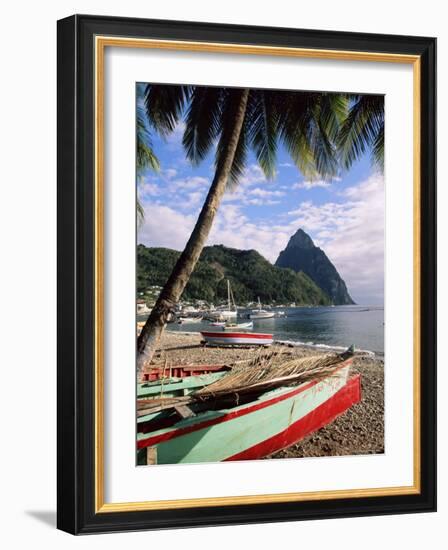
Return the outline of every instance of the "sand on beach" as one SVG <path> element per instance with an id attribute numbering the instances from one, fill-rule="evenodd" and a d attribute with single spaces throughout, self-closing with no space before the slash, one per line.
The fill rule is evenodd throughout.
<path id="1" fill-rule="evenodd" d="M 362 382 L 362 400 L 325 427 L 315 432 L 293 446 L 269 456 L 268 458 L 291 458 L 384 453 L 384 362 L 380 357 L 356 353 L 351 368 L 351 374 L 360 373 Z M 202 338 L 200 333 L 171 332 L 167 330 L 163 336 L 160 349 L 155 355 L 154 363 L 164 364 L 166 359 L 170 365 L 193 364 L 206 364 L 210 365 L 229 364 L 252 357 L 255 349 L 205 347 L 201 345 Z M 323 351 L 299 346 L 290 349 L 299 357 L 324 353 Z"/>

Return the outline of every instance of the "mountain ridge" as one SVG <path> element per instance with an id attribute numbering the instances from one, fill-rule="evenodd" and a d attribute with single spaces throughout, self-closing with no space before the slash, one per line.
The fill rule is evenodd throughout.
<path id="1" fill-rule="evenodd" d="M 262 303 L 289 303 L 294 302 L 298 305 L 330 305 L 331 301 L 326 293 L 304 273 L 275 266 L 255 250 L 242 250 L 230 248 L 223 245 L 205 247 L 182 296 L 183 300 L 204 300 L 208 302 L 224 301 L 227 296 L 227 279 L 230 280 L 235 300 L 240 303 L 255 301 L 259 296 Z M 168 278 L 181 252 L 166 248 L 148 247 L 139 243 L 137 247 L 137 291 L 143 292 L 152 286 L 163 286 Z"/>

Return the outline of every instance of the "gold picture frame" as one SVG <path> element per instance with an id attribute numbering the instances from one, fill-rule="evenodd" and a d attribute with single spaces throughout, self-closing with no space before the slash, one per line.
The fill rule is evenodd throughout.
<path id="1" fill-rule="evenodd" d="M 434 92 L 434 66 L 430 59 L 435 47 L 434 39 L 407 39 L 403 37 L 347 36 L 342 33 L 264 29 L 262 35 L 259 28 L 218 26 L 221 30 L 213 42 L 207 40 L 207 25 L 199 24 L 195 28 L 196 40 L 186 39 L 193 25 L 177 23 L 173 28 L 169 22 L 138 21 L 137 27 L 130 19 L 75 16 L 59 22 L 60 101 L 68 80 L 82 82 L 88 71 L 91 85 L 89 97 L 80 102 L 93 108 L 84 140 L 71 155 L 77 155 L 82 147 L 93 149 L 92 192 L 88 212 L 92 217 L 89 236 L 93 234 L 92 249 L 89 255 L 92 269 L 91 308 L 91 361 L 88 365 L 74 364 L 73 378 L 90 373 L 91 416 L 82 420 L 91 426 L 90 433 L 93 446 L 88 459 L 82 459 L 91 469 L 83 486 L 84 498 L 72 496 L 84 510 L 83 519 L 70 517 L 67 495 L 59 494 L 59 527 L 70 532 L 91 532 L 135 528 L 157 527 L 167 521 L 172 526 L 181 525 L 173 514 L 175 510 L 185 512 L 185 521 L 191 525 L 199 523 L 191 516 L 198 510 L 227 511 L 218 523 L 254 521 L 256 517 L 250 508 L 263 506 L 275 521 L 276 510 L 288 510 L 289 518 L 305 517 L 303 505 L 319 502 L 324 507 L 313 517 L 330 517 L 336 506 L 346 501 L 357 509 L 356 515 L 375 513 L 375 504 L 380 511 L 383 502 L 397 500 L 396 512 L 414 504 L 427 510 L 434 507 L 434 493 L 428 494 L 428 479 L 435 475 L 429 456 L 433 447 L 434 431 L 427 425 L 432 413 L 426 401 L 422 403 L 422 385 L 432 387 L 431 375 L 433 364 L 428 370 L 426 353 L 425 372 L 422 372 L 422 345 L 427 353 L 428 336 L 422 336 L 428 313 L 422 314 L 422 275 L 427 285 L 428 274 L 422 272 L 422 240 L 427 250 L 430 237 L 431 213 L 425 210 L 421 195 L 433 192 L 434 182 L 426 167 L 434 153 L 434 135 L 431 147 L 425 146 L 426 158 L 422 160 L 422 136 L 427 139 L 432 130 L 428 100 Z M 104 502 L 104 265 L 104 90 L 105 82 L 104 63 L 105 51 L 109 48 L 136 48 L 232 54 L 282 56 L 332 60 L 395 63 L 413 65 L 413 124 L 414 276 L 413 429 L 413 484 L 409 486 L 223 497 L 116 503 Z M 59 486 L 75 485 L 79 478 L 66 480 L 72 470 L 68 465 L 79 461 L 79 457 L 66 457 L 61 449 Z M 60 104 L 59 117 L 66 121 L 73 112 Z M 60 214 L 66 224 L 66 204 L 61 200 Z M 60 158 L 68 155 L 60 136 Z M 227 40 L 237 29 L 240 37 L 238 42 Z M 70 75 L 66 75 L 69 59 L 75 64 Z M 422 448 L 422 421 L 425 429 L 425 449 Z M 231 509 L 241 511 L 239 519 L 230 514 Z M 65 357 L 59 357 L 60 370 L 65 368 Z M 67 327 L 61 327 L 61 338 L 67 338 L 67 331 Z M 170 28 L 175 37 L 161 38 Z M 60 170 L 67 170 L 66 160 L 60 160 Z M 262 44 L 268 30 L 270 44 Z M 356 41 L 365 45 L 363 49 L 355 49 Z M 210 519 L 200 524 L 213 524 L 217 519 Z M 79 434 L 73 434 L 73 450 Z M 168 519 L 161 519 L 163 513 L 169 513 Z M 62 240 L 68 240 L 62 229 Z M 296 513 L 290 507 L 297 504 Z M 288 37 L 291 45 L 284 45 Z M 79 175 L 73 174 L 73 183 Z M 59 387 L 60 394 L 67 389 Z M 308 47 L 299 45 L 312 42 Z"/>

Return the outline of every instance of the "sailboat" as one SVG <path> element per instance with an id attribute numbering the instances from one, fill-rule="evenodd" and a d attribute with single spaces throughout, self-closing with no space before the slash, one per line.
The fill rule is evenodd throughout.
<path id="1" fill-rule="evenodd" d="M 248 317 L 251 319 L 263 319 L 272 318 L 275 316 L 275 312 L 269 311 L 262 309 L 260 299 L 258 296 L 258 309 L 252 310 Z"/>
<path id="2" fill-rule="evenodd" d="M 237 317 L 237 308 L 234 299 L 229 280 L 227 278 L 227 286 L 228 300 L 227 309 L 219 309 L 215 312 L 219 314 L 220 319 L 224 319 L 235 318 Z"/>

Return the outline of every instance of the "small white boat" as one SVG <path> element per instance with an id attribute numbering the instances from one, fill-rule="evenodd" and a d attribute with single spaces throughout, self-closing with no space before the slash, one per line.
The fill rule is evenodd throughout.
<path id="1" fill-rule="evenodd" d="M 258 296 L 258 309 L 252 310 L 248 317 L 251 319 L 264 319 L 271 318 L 275 317 L 275 312 L 262 309 L 260 299 Z"/>
<path id="2" fill-rule="evenodd" d="M 215 321 L 210 323 L 210 326 L 224 327 L 226 325 L 226 321 Z"/>
<path id="3" fill-rule="evenodd" d="M 223 330 L 249 330 L 253 328 L 253 323 L 254 322 L 250 321 L 249 322 L 237 323 L 226 323 L 222 326 Z"/>
<path id="4" fill-rule="evenodd" d="M 196 308 L 193 306 L 186 306 L 182 308 L 182 313 L 190 315 L 192 315 L 200 313 L 200 310 Z"/>
<path id="5" fill-rule="evenodd" d="M 179 319 L 178 324 L 191 323 L 198 323 L 202 321 L 202 317 L 184 317 Z"/>
<path id="6" fill-rule="evenodd" d="M 218 310 L 219 316 L 219 318 L 229 319 L 230 318 L 236 318 L 237 316 L 237 311 L 227 310 Z"/>
<path id="7" fill-rule="evenodd" d="M 260 333 L 232 332 L 221 331 L 223 332 L 201 332 L 201 334 L 208 345 L 224 346 L 231 345 L 245 346 L 247 345 L 252 346 L 256 345 L 269 346 L 273 343 L 273 334 Z"/>
<path id="8" fill-rule="evenodd" d="M 138 303 L 137 306 L 137 315 L 149 314 L 152 310 L 152 308 L 147 308 L 149 307 L 145 304 L 147 303 Z"/>

